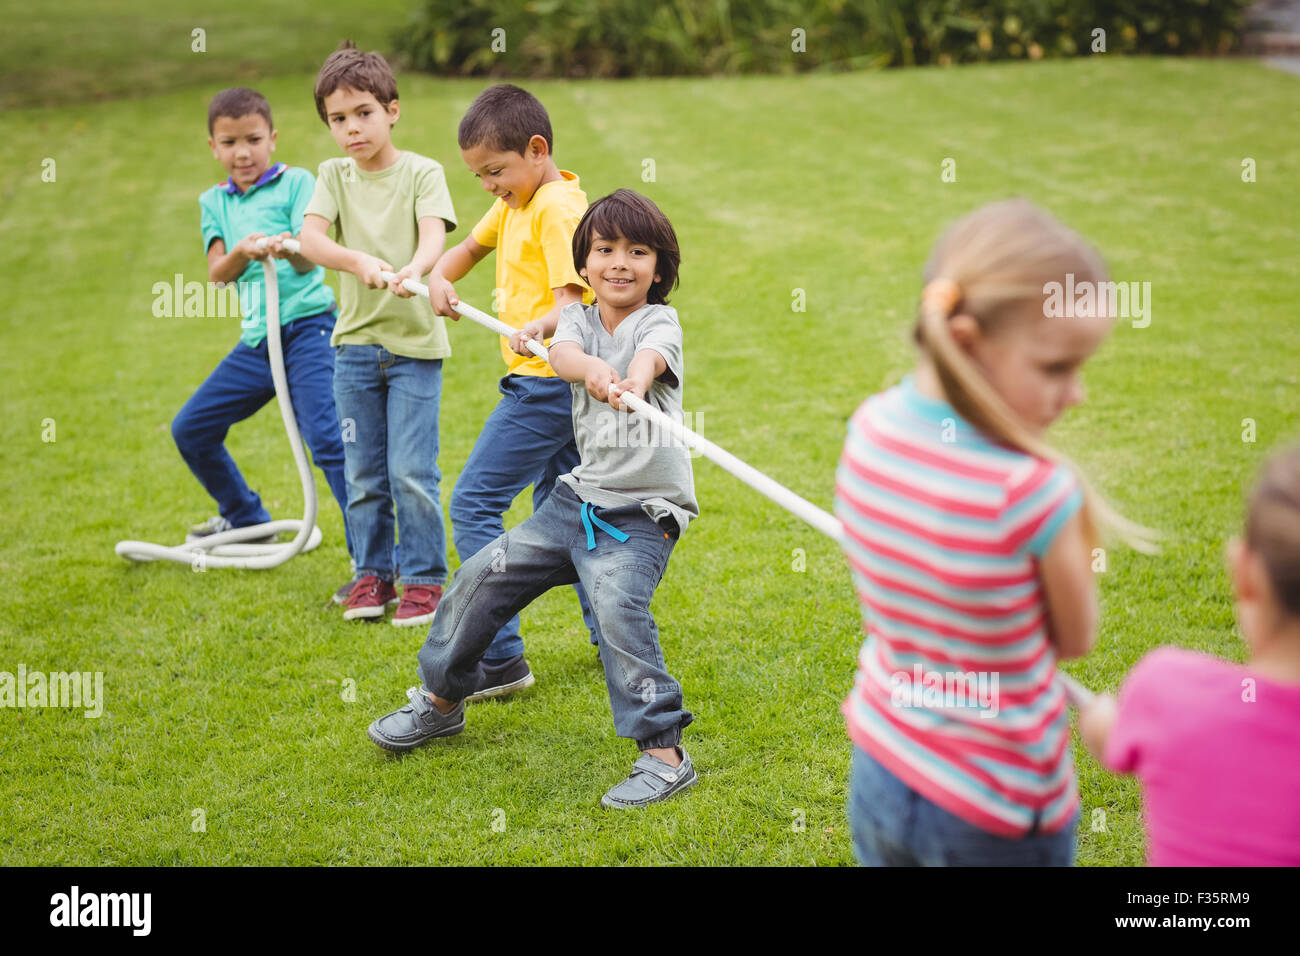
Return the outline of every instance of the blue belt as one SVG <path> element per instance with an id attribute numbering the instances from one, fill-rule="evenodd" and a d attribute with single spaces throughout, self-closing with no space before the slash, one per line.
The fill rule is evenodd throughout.
<path id="1" fill-rule="evenodd" d="M 595 514 L 595 508 L 588 502 L 583 502 L 581 510 L 581 516 L 587 539 L 587 550 L 594 550 L 596 546 L 594 525 L 604 531 L 620 543 L 628 540 L 628 535 L 602 519 Z"/>

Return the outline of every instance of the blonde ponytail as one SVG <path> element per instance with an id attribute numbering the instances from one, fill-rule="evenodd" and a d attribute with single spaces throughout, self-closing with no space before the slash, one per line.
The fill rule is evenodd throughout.
<path id="1" fill-rule="evenodd" d="M 1079 483 L 1084 499 L 1081 517 L 1089 547 L 1097 546 L 1103 536 L 1116 536 L 1142 553 L 1155 553 L 1157 533 L 1121 516 L 1096 492 L 1073 461 L 1030 432 L 950 333 L 949 318 L 958 313 L 972 316 L 986 335 L 1003 322 L 1014 320 L 1033 302 L 1041 303 L 1044 284 L 1070 272 L 1099 283 L 1106 277 L 1100 258 L 1080 237 L 1024 199 L 989 204 L 952 226 L 936 246 L 926 270 L 926 280 L 914 335 L 917 344 L 930 359 L 949 404 L 967 421 L 993 438 L 1024 453 L 1069 467 Z"/>

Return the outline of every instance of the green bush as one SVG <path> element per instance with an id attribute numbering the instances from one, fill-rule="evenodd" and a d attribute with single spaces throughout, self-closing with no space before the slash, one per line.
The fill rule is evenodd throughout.
<path id="1" fill-rule="evenodd" d="M 1108 53 L 1224 53 L 1238 46 L 1246 0 L 1010 0 L 1004 3 L 967 0 L 920 0 L 910 3 L 887 0 L 669 0 L 660 4 L 638 0 L 422 0 L 393 39 L 399 60 L 407 67 L 451 75 L 583 77 L 797 71 L 1068 56 L 1096 52 L 1101 42 Z"/>

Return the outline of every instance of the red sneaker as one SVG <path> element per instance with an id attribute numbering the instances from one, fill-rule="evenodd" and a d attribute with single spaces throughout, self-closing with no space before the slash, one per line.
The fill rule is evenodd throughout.
<path id="1" fill-rule="evenodd" d="M 348 620 L 357 619 L 379 618 L 383 616 L 385 608 L 388 604 L 396 602 L 397 597 L 393 582 L 385 581 L 374 575 L 368 575 L 362 577 L 355 582 L 344 606 L 343 618 Z"/>
<path id="2" fill-rule="evenodd" d="M 413 585 L 404 586 L 401 601 L 391 621 L 394 626 L 415 626 L 428 623 L 432 620 L 443 593 L 442 586 L 428 586 Z"/>

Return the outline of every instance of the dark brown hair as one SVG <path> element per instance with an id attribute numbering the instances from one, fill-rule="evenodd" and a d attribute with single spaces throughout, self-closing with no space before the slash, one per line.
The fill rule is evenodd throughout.
<path id="1" fill-rule="evenodd" d="M 329 125 L 324 104 L 325 98 L 341 87 L 373 94 L 381 107 L 387 109 L 389 103 L 399 98 L 394 75 L 386 60 L 376 52 L 362 53 L 351 40 L 344 40 L 326 60 L 317 77 L 314 92 L 316 106 L 321 119 Z"/>
<path id="2" fill-rule="evenodd" d="M 651 200 L 632 190 L 622 188 L 594 202 L 583 216 L 574 235 L 572 245 L 575 267 L 580 273 L 585 267 L 587 257 L 597 235 L 610 239 L 622 237 L 630 242 L 648 246 L 656 252 L 655 272 L 661 277 L 649 289 L 646 300 L 652 304 L 667 304 L 667 294 L 677 285 L 680 255 L 677 237 L 669 220 Z"/>
<path id="3" fill-rule="evenodd" d="M 549 154 L 554 152 L 554 144 L 551 123 L 545 109 L 536 97 L 519 87 L 509 84 L 500 84 L 482 91 L 474 100 L 459 124 L 458 144 L 463 151 L 482 144 L 495 152 L 512 151 L 524 155 L 531 137 L 538 134 L 545 139 Z"/>
<path id="4" fill-rule="evenodd" d="M 265 97 L 256 91 L 246 88 L 228 88 L 216 94 L 210 102 L 208 113 L 208 132 L 212 134 L 216 119 L 223 117 L 235 119 L 248 115 L 255 114 L 264 117 L 270 130 L 274 129 L 269 104 Z"/>
<path id="5" fill-rule="evenodd" d="M 1245 540 L 1248 548 L 1260 556 L 1279 604 L 1288 615 L 1300 618 L 1300 444 L 1287 447 L 1273 454 L 1266 460 L 1250 498 L 1245 531 Z"/>

